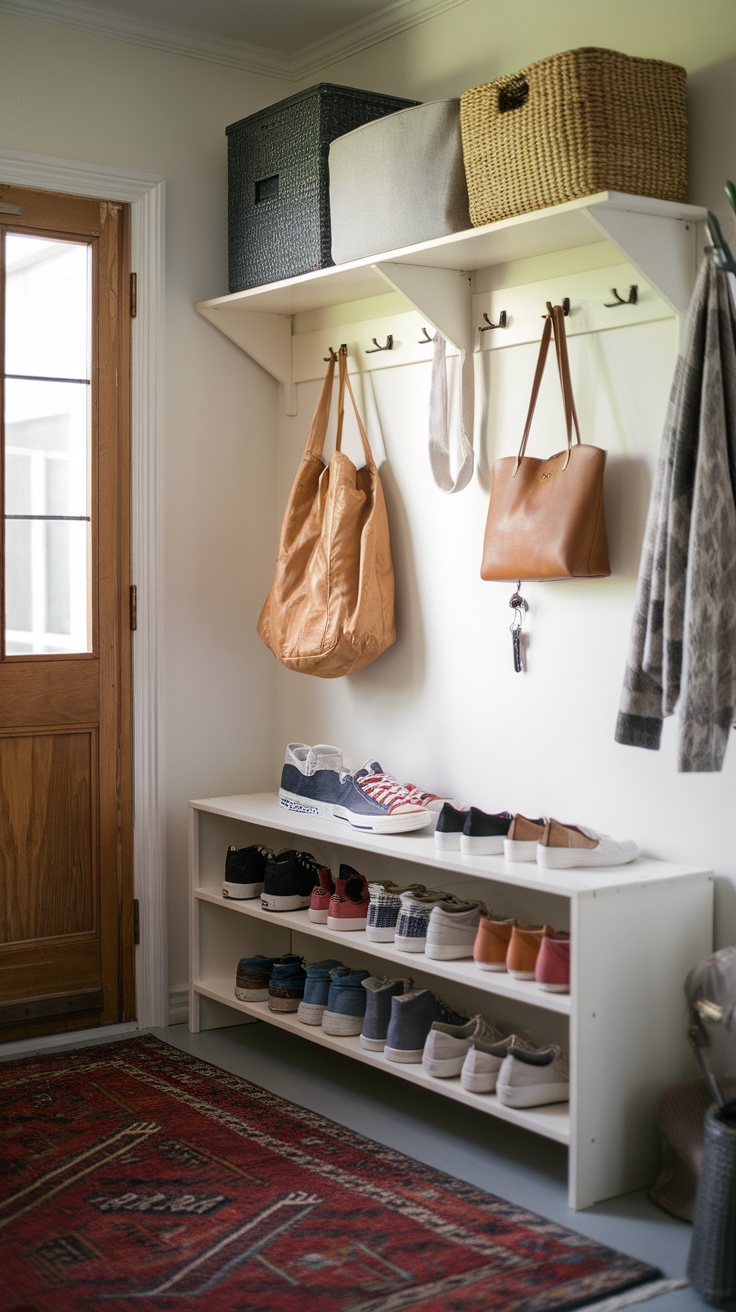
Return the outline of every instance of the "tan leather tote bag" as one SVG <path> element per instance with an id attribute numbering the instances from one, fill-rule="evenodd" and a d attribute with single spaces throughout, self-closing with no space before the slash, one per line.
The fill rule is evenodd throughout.
<path id="1" fill-rule="evenodd" d="M 502 458 L 494 461 L 480 577 L 487 580 L 548 580 L 610 576 L 603 494 L 606 450 L 581 442 L 572 389 L 562 306 L 548 306 L 549 313 L 544 326 L 527 419 L 518 456 Z M 528 457 L 525 453 L 552 332 L 554 336 L 567 430 L 567 448 L 546 459 Z M 577 441 L 572 443 L 573 423 Z"/>
<path id="2" fill-rule="evenodd" d="M 346 354 L 342 349 L 337 356 L 333 351 L 304 452 L 285 511 L 273 581 L 257 625 L 260 636 L 287 669 L 330 679 L 356 672 L 376 659 L 395 642 L 394 580 L 387 515 L 382 486 L 349 381 Z M 367 464 L 359 469 L 341 449 L 345 396 L 347 392 L 355 412 Z M 339 363 L 336 447 L 327 464 L 323 459 L 336 359 Z"/>

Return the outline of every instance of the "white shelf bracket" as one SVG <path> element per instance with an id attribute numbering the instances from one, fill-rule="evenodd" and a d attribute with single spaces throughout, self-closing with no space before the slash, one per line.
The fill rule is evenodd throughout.
<path id="1" fill-rule="evenodd" d="M 703 248 L 703 224 L 693 221 L 647 214 L 631 210 L 603 207 L 590 208 L 588 217 L 661 296 L 678 316 L 684 316 L 688 308 Z"/>
<path id="2" fill-rule="evenodd" d="M 219 305 L 198 305 L 199 312 L 285 387 L 287 414 L 296 414 L 296 390 L 292 385 L 292 337 L 290 316 L 262 311 L 245 311 L 238 305 Z"/>
<path id="3" fill-rule="evenodd" d="M 456 270 L 418 265 L 385 262 L 373 266 L 389 285 L 406 297 L 428 323 L 455 347 L 469 355 L 473 348 L 472 321 L 471 317 L 472 301 L 470 278 L 468 274 Z"/>

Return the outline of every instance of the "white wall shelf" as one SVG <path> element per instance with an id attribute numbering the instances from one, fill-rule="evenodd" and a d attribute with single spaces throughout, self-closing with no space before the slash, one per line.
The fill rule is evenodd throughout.
<path id="1" fill-rule="evenodd" d="M 455 349 L 470 351 L 480 346 L 477 327 L 472 320 L 472 299 L 479 271 L 531 262 L 566 251 L 598 250 L 594 263 L 600 263 L 601 247 L 609 252 L 611 265 L 627 261 L 672 315 L 685 314 L 704 242 L 705 208 L 610 192 L 603 193 L 394 251 L 198 303 L 199 312 L 288 388 L 287 411 L 294 412 L 292 340 L 299 328 L 298 317 L 337 306 L 346 306 L 344 320 L 371 319 L 370 302 L 392 289 L 399 294 L 403 308 L 416 310 L 429 331 L 438 330 Z M 356 344 L 350 344 L 353 368 L 365 367 L 365 359 Z M 387 351 L 373 368 L 400 362 Z M 337 327 L 331 330 L 335 345 L 344 340 Z M 535 281 L 520 269 L 519 283 Z M 361 305 L 360 315 L 346 307 Z"/>
<path id="2" fill-rule="evenodd" d="M 709 871 L 641 857 L 626 866 L 607 869 L 545 872 L 532 863 L 507 863 L 500 857 L 470 857 L 437 851 L 430 831 L 393 836 L 366 835 L 337 820 L 294 814 L 281 807 L 275 793 L 200 799 L 190 803 L 191 966 L 190 977 L 190 1028 L 194 1031 L 258 1019 L 462 1103 L 569 1146 L 569 1203 L 574 1209 L 652 1183 L 658 1164 L 657 1101 L 664 1088 L 692 1073 L 692 1057 L 687 1043 L 682 988 L 687 971 L 712 948 L 713 878 Z M 259 1004 L 242 1003 L 233 996 L 238 958 L 259 952 L 275 956 L 289 950 L 315 961 L 328 955 L 382 974 L 409 975 L 470 1015 L 480 1012 L 509 1032 L 526 1033 L 534 1043 L 559 1042 L 570 1052 L 571 1102 L 521 1112 L 501 1106 L 494 1096 L 468 1095 L 458 1081 L 430 1078 L 422 1068 L 393 1063 L 361 1048 L 357 1039 L 337 1038 Z M 401 884 L 417 880 L 479 898 L 500 914 L 545 921 L 572 934 L 570 995 L 551 994 L 501 973 L 480 971 L 471 960 L 441 962 L 368 940 L 364 932 L 336 932 L 310 921 L 306 912 L 275 914 L 261 910 L 259 899 L 233 902 L 221 897 L 226 846 L 262 842 L 278 850 L 297 845 L 334 870 L 346 860 L 371 877 L 389 876 Z"/>

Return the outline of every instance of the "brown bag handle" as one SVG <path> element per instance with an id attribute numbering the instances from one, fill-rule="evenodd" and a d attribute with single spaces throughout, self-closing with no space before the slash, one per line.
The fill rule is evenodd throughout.
<path id="1" fill-rule="evenodd" d="M 330 348 L 329 363 L 311 426 L 305 453 L 322 458 L 329 418 L 334 374 L 334 364 L 338 361 L 338 389 L 336 451 L 341 451 L 345 396 L 346 389 L 354 410 L 365 456 L 366 466 L 375 468 L 370 446 L 351 386 L 347 368 L 347 350 L 341 346 L 337 354 Z"/>
<path id="2" fill-rule="evenodd" d="M 528 413 L 519 451 L 513 472 L 515 477 L 525 452 L 546 362 L 550 340 L 554 331 L 555 346 L 564 408 L 567 434 L 567 453 L 563 469 L 568 465 L 572 444 L 572 427 L 574 422 L 577 442 L 581 442 L 578 422 L 572 390 L 564 322 L 564 311 L 561 305 L 553 306 L 547 302 L 548 315 L 545 321 L 533 383 Z"/>

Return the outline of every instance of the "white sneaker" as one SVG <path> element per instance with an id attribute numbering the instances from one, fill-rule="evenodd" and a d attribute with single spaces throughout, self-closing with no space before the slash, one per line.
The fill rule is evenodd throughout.
<path id="1" fill-rule="evenodd" d="M 513 1034 L 496 1042 L 488 1042 L 479 1037 L 474 1037 L 466 1053 L 461 1070 L 461 1085 L 466 1090 L 475 1093 L 493 1093 L 496 1089 L 498 1075 L 511 1047 L 534 1051 L 533 1045 Z"/>
<path id="2" fill-rule="evenodd" d="M 474 945 L 480 919 L 481 911 L 486 912 L 486 908 L 481 902 L 454 900 L 449 899 L 432 907 L 429 917 L 424 951 L 428 958 L 439 960 L 451 960 L 465 958 L 472 958 Z"/>
<path id="3" fill-rule="evenodd" d="M 536 861 L 539 866 L 546 869 L 562 869 L 576 867 L 614 866 L 627 863 L 635 859 L 639 851 L 637 844 L 630 840 L 617 840 L 583 826 L 563 825 L 551 818 L 546 824 L 541 838 L 536 846 Z"/>
<path id="4" fill-rule="evenodd" d="M 425 1041 L 422 1058 L 422 1064 L 427 1073 L 433 1076 L 443 1078 L 460 1075 L 471 1042 L 482 1041 L 491 1044 L 501 1039 L 501 1032 L 494 1026 L 488 1024 L 482 1016 L 478 1014 L 462 1025 L 456 1025 L 435 1021 Z"/>
<path id="5" fill-rule="evenodd" d="M 528 1051 L 512 1046 L 503 1062 L 497 1078 L 496 1093 L 499 1101 L 505 1106 L 516 1108 L 528 1108 L 556 1102 L 565 1102 L 569 1100 L 569 1060 L 555 1044 L 545 1048 L 534 1051 Z"/>

